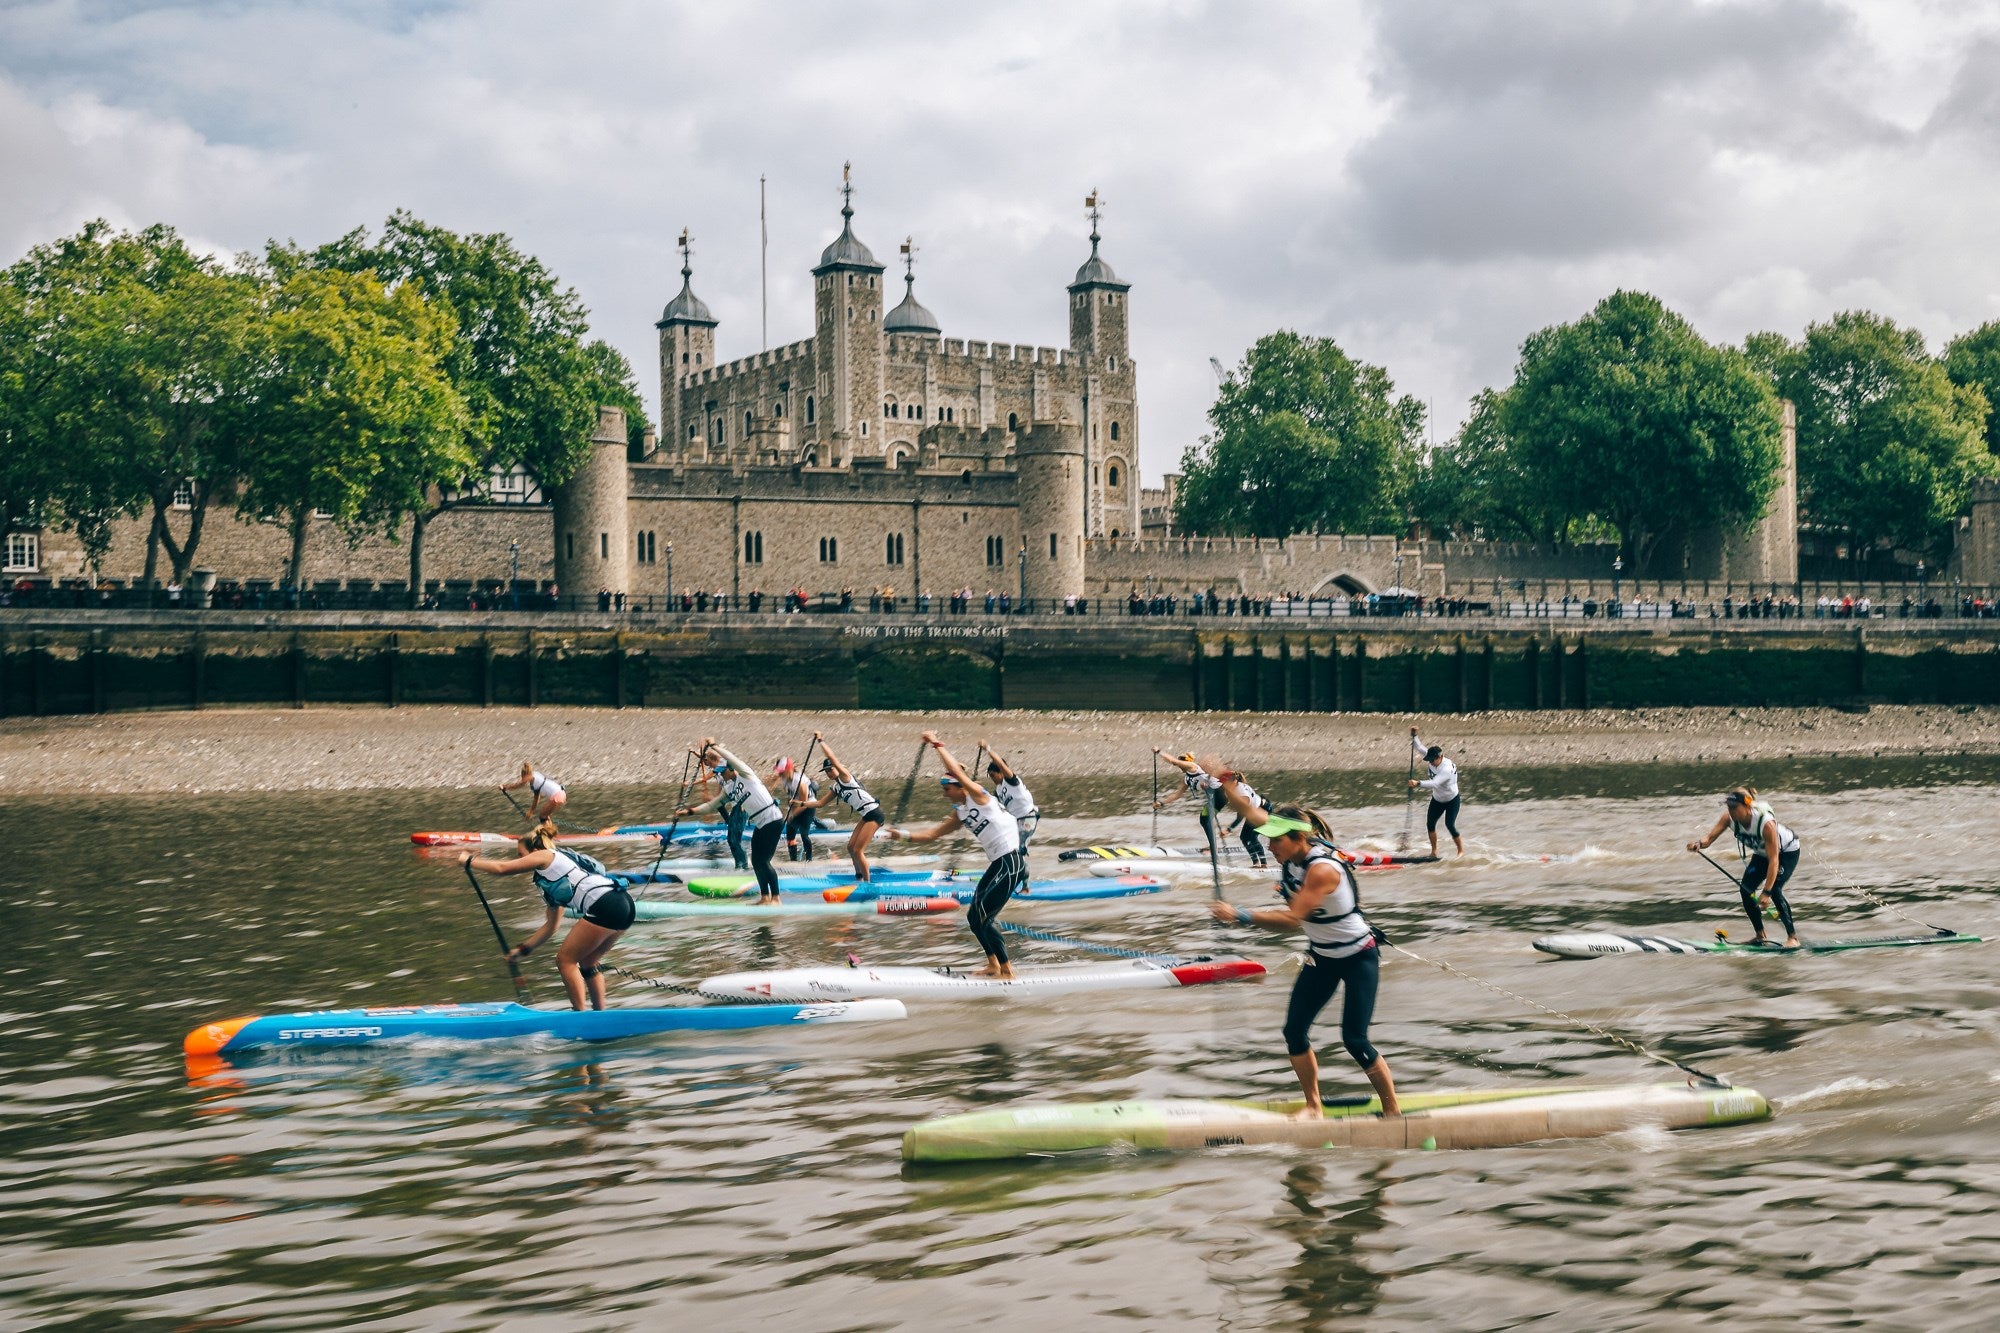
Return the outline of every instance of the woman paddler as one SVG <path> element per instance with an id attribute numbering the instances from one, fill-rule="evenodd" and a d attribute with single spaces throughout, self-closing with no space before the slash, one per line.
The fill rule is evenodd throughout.
<path id="1" fill-rule="evenodd" d="M 1437 825 L 1442 816 L 1458 853 L 1463 856 L 1465 848 L 1456 823 L 1461 804 L 1457 770 L 1454 761 L 1445 756 L 1440 746 L 1424 744 L 1415 726 L 1410 731 L 1412 753 L 1425 764 L 1427 775 L 1424 779 L 1409 778 L 1409 788 L 1428 790 L 1430 797 L 1426 818 L 1431 857 L 1438 855 Z"/>
<path id="2" fill-rule="evenodd" d="M 820 802 L 816 786 L 789 756 L 778 759 L 772 773 L 772 780 L 782 791 L 785 804 L 784 835 L 790 861 L 813 860 L 812 836 L 815 812 Z"/>
<path id="3" fill-rule="evenodd" d="M 865 852 L 876 833 L 886 822 L 879 802 L 858 781 L 854 775 L 835 755 L 820 733 L 814 735 L 823 752 L 821 770 L 830 780 L 831 790 L 818 798 L 817 805 L 822 806 L 836 799 L 846 802 L 856 817 L 847 848 L 858 883 L 869 883 L 871 869 Z"/>
<path id="4" fill-rule="evenodd" d="M 968 904 L 967 919 L 970 930 L 986 954 L 986 967 L 979 975 L 1012 979 L 1014 974 L 1001 933 L 993 922 L 1010 897 L 1027 883 L 1026 863 L 1021 850 L 1018 824 L 994 796 L 974 782 L 932 732 L 925 732 L 921 738 L 938 753 L 947 775 L 939 780 L 945 797 L 951 805 L 951 813 L 934 827 L 917 833 L 893 828 L 883 829 L 883 836 L 893 841 L 932 842 L 962 827 L 973 834 L 990 860 Z"/>
<path id="5" fill-rule="evenodd" d="M 982 740 L 978 744 L 988 752 L 987 774 L 992 784 L 992 792 L 1007 812 L 1015 818 L 1020 830 L 1020 844 L 1024 860 L 1028 853 L 1033 835 L 1039 823 L 1039 811 L 1035 800 L 1019 774 Z"/>
<path id="6" fill-rule="evenodd" d="M 740 804 L 746 824 L 752 830 L 749 862 L 759 888 L 758 904 L 777 904 L 781 897 L 778 877 L 772 859 L 785 826 L 784 812 L 753 770 L 711 738 L 703 738 L 698 745 L 699 762 L 721 782 L 720 794 L 708 801 L 679 809 L 676 817 L 698 816 L 722 808 L 727 801 Z"/>
<path id="7" fill-rule="evenodd" d="M 1158 809 L 1184 797 L 1193 797 L 1201 803 L 1199 821 L 1212 845 L 1219 840 L 1217 817 L 1230 803 L 1223 778 L 1216 776 L 1226 770 L 1219 756 L 1207 755 L 1198 760 L 1190 753 L 1174 757 L 1155 746 L 1154 753 L 1183 774 L 1183 788 L 1157 800 L 1153 808 Z M 1235 829 L 1254 869 L 1266 866 L 1266 850 L 1254 823 L 1241 819 Z M 1269 811 L 1270 803 L 1233 772 L 1226 783 L 1239 792 L 1250 806 Z"/>
<path id="8" fill-rule="evenodd" d="M 526 813 L 530 823 L 538 823 L 545 819 L 553 820 L 555 812 L 566 804 L 566 791 L 560 783 L 536 770 L 531 763 L 523 761 L 519 777 L 499 788 L 503 792 L 526 788 L 532 797 Z"/>
<path id="9" fill-rule="evenodd" d="M 546 819 L 517 841 L 521 855 L 511 860 L 497 860 L 461 853 L 460 862 L 475 872 L 503 876 L 530 872 L 547 908 L 544 923 L 507 953 L 510 960 L 525 958 L 555 933 L 566 909 L 579 917 L 563 940 L 557 956 L 557 966 L 571 1006 L 576 1010 L 605 1008 L 606 989 L 598 966 L 635 918 L 635 905 L 628 892 L 603 873 L 588 869 L 555 846 L 557 827 Z"/>
<path id="10" fill-rule="evenodd" d="M 1317 1061 L 1310 1038 L 1311 1025 L 1339 988 L 1346 985 L 1341 1022 L 1342 1043 L 1368 1079 L 1379 1098 L 1384 1116 L 1400 1114 L 1391 1069 L 1367 1038 L 1379 983 L 1378 935 L 1363 916 L 1355 873 L 1334 854 L 1330 828 L 1315 811 L 1295 805 L 1280 805 L 1273 812 L 1236 795 L 1231 785 L 1231 807 L 1266 837 L 1280 867 L 1279 906 L 1251 910 L 1215 900 L 1209 907 L 1218 920 L 1304 932 L 1308 948 L 1289 1000 L 1283 1034 L 1290 1060 L 1306 1101 L 1301 1119 L 1318 1119 L 1324 1114 Z"/>
<path id="11" fill-rule="evenodd" d="M 1723 796 L 1725 812 L 1703 838 L 1687 844 L 1688 852 L 1703 851 L 1727 830 L 1734 835 L 1740 855 L 1747 860 L 1739 889 L 1741 903 L 1754 928 L 1753 945 L 1768 945 L 1762 908 L 1773 905 L 1786 932 L 1785 948 L 1800 947 L 1791 910 L 1783 889 L 1798 865 L 1803 846 L 1795 833 L 1777 821 L 1768 805 L 1758 800 L 1756 788 L 1746 785 L 1733 788 Z"/>

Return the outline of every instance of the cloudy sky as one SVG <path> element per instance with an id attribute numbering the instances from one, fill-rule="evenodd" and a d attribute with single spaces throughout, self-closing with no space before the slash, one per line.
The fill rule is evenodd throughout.
<path id="1" fill-rule="evenodd" d="M 921 247 L 918 291 L 951 335 L 1050 345 L 1067 340 L 1063 288 L 1086 253 L 1083 195 L 1105 195 L 1105 255 L 1131 283 L 1148 480 L 1200 435 L 1214 383 L 1208 358 L 1234 363 L 1257 336 L 1282 326 L 1330 336 L 1433 406 L 1440 439 L 1455 429 L 1471 393 L 1509 378 L 1520 339 L 1624 286 L 1653 290 L 1718 341 L 1766 327 L 1792 334 L 1840 309 L 1868 307 L 1920 328 L 1934 345 L 2000 312 L 2000 4 L 1881 0 L 1542 0 L 927 4 L 501 0 L 0 1 L 0 262 L 100 215 L 125 226 L 165 220 L 215 250 L 254 248 L 271 235 L 315 243 L 404 208 L 453 229 L 507 231 L 579 289 L 601 335 L 631 357 L 650 403 L 657 392 L 652 322 L 679 282 L 672 239 L 684 225 L 696 234 L 696 288 L 719 315 L 722 357 L 758 349 L 758 176 L 770 181 L 770 339 L 779 344 L 810 332 L 809 267 L 838 226 L 840 164 L 854 161 L 858 234 L 886 261 L 911 232 Z"/>

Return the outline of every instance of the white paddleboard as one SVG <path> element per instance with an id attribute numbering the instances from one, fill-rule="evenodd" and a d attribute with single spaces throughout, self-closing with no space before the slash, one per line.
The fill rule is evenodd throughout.
<path id="1" fill-rule="evenodd" d="M 1014 980 L 992 978 L 955 970 L 904 966 L 864 967 L 833 966 L 721 975 L 697 983 L 701 994 L 723 999 L 739 999 L 749 994 L 762 998 L 812 1000 L 875 998 L 970 998 L 1000 995 L 1035 996 L 1132 989 L 1165 989 L 1259 976 L 1267 971 L 1262 964 L 1238 956 L 1175 961 L 1142 959 L 1112 962 L 1018 967 Z"/>

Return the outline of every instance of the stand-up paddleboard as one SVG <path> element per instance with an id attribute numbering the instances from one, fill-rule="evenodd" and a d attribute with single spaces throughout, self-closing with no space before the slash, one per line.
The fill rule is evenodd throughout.
<path id="1" fill-rule="evenodd" d="M 1148 876 L 1126 876 L 1115 879 L 1063 880 L 1035 880 L 1015 892 L 1012 903 L 1061 902 L 1107 899 L 1162 892 L 1169 886 L 1164 881 Z M 856 885 L 829 887 L 822 892 L 828 902 L 866 902 L 897 891 L 894 886 Z M 934 891 L 941 896 L 949 895 L 962 903 L 969 901 L 978 892 L 975 873 L 962 882 L 962 887 L 940 886 Z"/>
<path id="2" fill-rule="evenodd" d="M 1378 852 L 1365 852 L 1340 849 L 1337 854 L 1340 858 L 1356 868 L 1383 868 L 1435 864 L 1441 860 L 1440 856 L 1429 854 L 1414 855 Z"/>
<path id="3" fill-rule="evenodd" d="M 543 1010 L 512 1003 L 448 1004 L 318 1011 L 230 1019 L 197 1027 L 184 1038 L 184 1051 L 191 1056 L 230 1054 L 255 1048 L 348 1046 L 410 1038 L 490 1040 L 543 1036 L 567 1040 L 595 1041 L 672 1031 L 735 1029 L 806 1023 L 878 1021 L 905 1018 L 905 1007 L 895 1000 L 867 1000 L 841 1003 L 612 1008 L 601 1011 Z"/>
<path id="4" fill-rule="evenodd" d="M 1058 854 L 1059 861 L 1088 861 L 1087 869 L 1091 875 L 1209 873 L 1211 864 L 1204 849 L 1180 849 L 1161 846 L 1113 847 L 1106 846 L 1070 850 Z M 1336 849 L 1337 856 L 1356 868 L 1379 868 L 1433 864 L 1441 859 L 1434 855 L 1404 855 L 1381 852 L 1364 852 Z M 1249 870 L 1253 868 L 1241 858 L 1232 861 L 1225 854 L 1220 863 L 1222 870 Z"/>
<path id="5" fill-rule="evenodd" d="M 1104 860 L 1091 860 L 1085 868 L 1090 877 L 1115 878 L 1135 875 L 1156 876 L 1205 876 L 1211 873 L 1211 864 L 1205 859 L 1142 858 L 1122 861 Z M 1225 873 L 1251 870 L 1249 864 L 1223 864 L 1219 867 Z"/>
<path id="6" fill-rule="evenodd" d="M 410 842 L 422 846 L 477 846 L 499 844 L 515 844 L 521 833 L 424 831 L 410 834 Z M 557 836 L 558 843 L 575 844 L 634 842 L 658 842 L 658 834 L 604 829 L 605 831 L 562 833 Z"/>
<path id="7" fill-rule="evenodd" d="M 1798 949 L 1788 949 L 1775 941 L 1763 945 L 1729 940 L 1722 936 L 1703 942 L 1670 937 L 1579 932 L 1540 937 L 1532 941 L 1533 949 L 1564 958 L 1592 958 L 1620 954 L 1775 954 L 1837 952 L 1862 949 L 1899 948 L 1981 942 L 1980 937 L 1940 929 L 1932 934 L 1910 934 L 1838 939 L 1809 939 L 1802 937 Z"/>
<path id="8" fill-rule="evenodd" d="M 697 982 L 697 990 L 716 999 L 735 999 L 747 995 L 786 1000 L 885 998 L 968 998 L 1006 996 L 1018 998 L 1128 989 L 1166 989 L 1214 983 L 1265 975 L 1264 964 L 1234 956 L 1155 960 L 1145 959 L 1046 966 L 1020 966 L 1013 979 L 1000 979 L 952 969 L 905 966 L 854 967 L 834 966 L 726 974 Z"/>
<path id="9" fill-rule="evenodd" d="M 691 894 L 706 898 L 755 897 L 759 891 L 753 874 L 733 871 L 728 873 L 688 878 L 685 884 Z M 967 874 L 945 870 L 884 870 L 872 868 L 871 883 L 898 893 L 912 892 L 915 886 L 951 884 L 963 880 Z M 793 863 L 790 876 L 780 869 L 780 888 L 782 892 L 819 896 L 827 890 L 855 886 L 853 871 L 831 871 L 823 873 L 798 873 L 799 863 Z M 968 872 L 975 881 L 977 872 Z"/>
<path id="10" fill-rule="evenodd" d="M 599 831 L 605 834 L 650 836 L 656 838 L 671 834 L 673 843 L 700 843 L 716 839 L 727 840 L 727 824 L 682 821 L 677 823 L 657 823 L 625 825 Z M 815 840 L 850 836 L 850 830 L 836 823 L 819 823 L 808 832 Z"/>
<path id="11" fill-rule="evenodd" d="M 761 904 L 752 899 L 691 902 L 636 899 L 636 921 L 643 922 L 673 919 L 727 918 L 735 920 L 751 917 L 806 916 L 850 916 L 871 915 L 894 916 L 927 915 L 959 912 L 964 905 L 957 898 L 902 896 L 855 902 L 796 901 L 786 900 Z"/>
<path id="12" fill-rule="evenodd" d="M 684 882 L 691 874 L 710 881 L 738 881 L 754 886 L 754 876 L 750 870 L 733 868 L 726 845 L 675 848 L 682 854 L 659 861 L 659 870 L 674 872 L 671 882 Z M 942 859 L 935 854 L 899 855 L 884 857 L 870 856 L 871 866 L 877 870 L 911 868 L 936 864 Z M 836 873 L 822 869 L 824 862 L 780 862 L 774 866 L 781 878 L 804 876 L 818 878 L 830 878 Z M 851 881 L 852 871 L 841 872 Z"/>
<path id="13" fill-rule="evenodd" d="M 1104 1149 L 1119 1145 L 1162 1151 L 1251 1144 L 1286 1144 L 1314 1148 L 1491 1148 L 1555 1139 L 1599 1136 L 1647 1126 L 1671 1129 L 1702 1128 L 1764 1120 L 1772 1113 L 1765 1097 L 1747 1088 L 1692 1088 L 1678 1083 L 1553 1091 L 1540 1089 L 1400 1095 L 1400 1116 L 1384 1119 L 1373 1097 L 1326 1103 L 1324 1119 L 1309 1122 L 1291 1118 L 1303 1104 L 1167 1100 L 1050 1105 L 958 1115 L 920 1123 L 902 1136 L 903 1157 L 912 1162 L 978 1161 Z"/>
<path id="14" fill-rule="evenodd" d="M 1208 854 L 1205 848 L 1178 848 L 1150 845 L 1122 846 L 1096 846 L 1067 850 L 1058 854 L 1058 860 L 1066 862 L 1099 860 L 1124 861 L 1151 859 L 1198 861 L 1204 869 L 1208 866 Z M 1225 860 L 1232 855 L 1241 855 L 1240 851 L 1233 846 L 1223 850 Z"/>

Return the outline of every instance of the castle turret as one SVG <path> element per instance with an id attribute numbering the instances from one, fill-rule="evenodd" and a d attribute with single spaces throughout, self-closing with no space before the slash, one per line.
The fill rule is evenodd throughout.
<path id="1" fill-rule="evenodd" d="M 714 366 L 714 330 L 718 323 L 704 302 L 691 291 L 691 236 L 684 228 L 678 242 L 682 255 L 683 288 L 667 305 L 657 326 L 660 344 L 660 445 L 669 458 L 685 460 L 705 429 L 697 414 L 683 414 L 680 387 L 689 377 Z"/>
<path id="2" fill-rule="evenodd" d="M 1082 493 L 1084 462 L 1081 430 L 1074 422 L 1037 422 L 1018 436 L 1015 450 L 1016 484 L 1019 523 L 1026 556 L 1023 569 L 1024 595 L 1037 602 L 1084 594 L 1084 535 L 1078 498 Z"/>
<path id="3" fill-rule="evenodd" d="M 1742 532 L 1730 534 L 1723 546 L 1724 576 L 1727 581 L 1756 584 L 1794 584 L 1798 576 L 1797 417 L 1794 402 L 1781 401 L 1781 457 L 1774 491 L 1764 516 Z"/>
<path id="4" fill-rule="evenodd" d="M 2000 586 L 2000 479 L 1982 478 L 1973 481 L 1967 515 L 1961 518 L 1952 559 L 1952 572 L 1964 583 L 1985 590 Z"/>
<path id="5" fill-rule="evenodd" d="M 1091 223 L 1089 256 L 1069 286 L 1071 348 L 1082 368 L 1084 435 L 1090 478 L 1088 531 L 1090 536 L 1135 535 L 1140 529 L 1136 381 L 1128 350 L 1130 284 L 1121 281 L 1099 253 L 1100 199 L 1094 190 L 1085 201 Z"/>
<path id="6" fill-rule="evenodd" d="M 557 489 L 554 499 L 555 545 L 555 577 L 563 594 L 586 597 L 601 590 L 617 593 L 629 592 L 628 505 L 627 426 L 623 409 L 601 406 L 588 457 L 578 471 Z"/>
<path id="7" fill-rule="evenodd" d="M 917 248 L 912 237 L 906 237 L 901 249 L 906 269 L 904 299 L 882 320 L 885 334 L 938 334 L 942 331 L 936 316 L 914 296 L 914 258 Z"/>
<path id="8" fill-rule="evenodd" d="M 825 249 L 815 269 L 816 358 L 819 369 L 818 397 L 822 405 L 817 424 L 819 433 L 838 442 L 839 448 L 818 450 L 819 461 L 845 464 L 852 455 L 880 453 L 882 441 L 875 424 L 881 413 L 886 338 L 882 324 L 882 266 L 852 232 L 850 163 L 843 167 L 843 232 Z"/>

